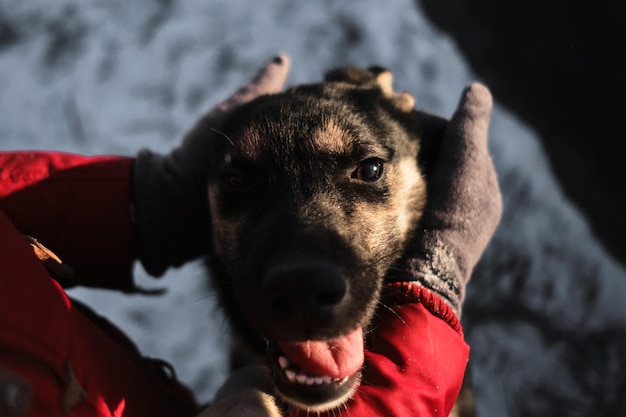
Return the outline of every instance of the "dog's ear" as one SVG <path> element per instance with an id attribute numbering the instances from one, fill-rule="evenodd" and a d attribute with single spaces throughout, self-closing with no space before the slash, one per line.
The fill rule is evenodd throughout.
<path id="1" fill-rule="evenodd" d="M 345 83 L 364 88 L 373 88 L 376 84 L 376 73 L 370 70 L 351 67 L 333 69 L 325 74 L 325 82 L 338 82 Z"/>
<path id="2" fill-rule="evenodd" d="M 393 89 L 393 74 L 388 70 L 381 67 L 373 67 L 368 70 L 375 76 L 376 83 L 387 99 L 389 99 L 396 108 L 404 112 L 410 112 L 414 109 L 415 103 L 415 99 L 410 93 L 406 92 L 397 93 Z"/>
<path id="3" fill-rule="evenodd" d="M 392 86 L 393 78 L 392 74 L 388 69 L 378 66 L 374 66 L 366 70 L 351 67 L 336 69 L 326 73 L 325 82 L 340 82 L 350 84 L 362 88 L 380 89 L 384 97 L 388 99 L 397 109 L 407 113 L 412 111 L 415 104 L 415 100 L 413 96 L 406 92 L 398 93 L 394 91 Z"/>

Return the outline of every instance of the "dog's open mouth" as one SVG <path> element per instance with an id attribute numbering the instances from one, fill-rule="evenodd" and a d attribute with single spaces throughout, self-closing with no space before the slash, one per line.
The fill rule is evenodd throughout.
<path id="1" fill-rule="evenodd" d="M 346 335 L 334 339 L 322 341 L 308 341 L 288 343 L 270 343 L 269 354 L 270 363 L 273 370 L 277 389 L 287 402 L 299 408 L 312 411 L 322 411 L 337 407 L 349 399 L 359 383 L 360 370 L 363 364 L 364 356 L 363 335 L 362 328 L 357 329 Z"/>

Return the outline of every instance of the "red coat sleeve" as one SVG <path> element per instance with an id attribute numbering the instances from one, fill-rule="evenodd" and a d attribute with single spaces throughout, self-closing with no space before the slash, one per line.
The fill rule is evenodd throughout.
<path id="1" fill-rule="evenodd" d="M 1 381 L 7 388 L 17 379 L 22 387 L 30 391 L 30 395 L 0 397 L 0 415 L 23 415 L 31 417 L 99 417 L 140 416 L 160 417 L 173 416 L 194 416 L 198 410 L 191 392 L 175 380 L 158 361 L 143 357 L 134 344 L 112 324 L 84 306 L 71 300 L 58 283 L 51 278 L 41 262 L 34 255 L 29 245 L 0 210 L 0 376 L 8 379 Z M 26 413 L 12 412 L 16 409 L 29 409 Z M 0 393 L 10 393 L 1 388 Z"/>
<path id="2" fill-rule="evenodd" d="M 104 156 L 88 157 L 62 153 L 34 152 L 0 152 L 0 207 L 20 233 L 35 237 L 74 269 L 79 284 L 83 285 L 130 290 L 134 288 L 132 277 L 132 246 L 130 204 L 130 179 L 132 158 Z"/>

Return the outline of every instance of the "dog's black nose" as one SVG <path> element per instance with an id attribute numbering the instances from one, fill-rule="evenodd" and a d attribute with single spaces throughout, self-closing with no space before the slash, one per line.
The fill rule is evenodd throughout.
<path id="1" fill-rule="evenodd" d="M 265 277 L 262 296 L 269 311 L 273 318 L 280 319 L 292 318 L 299 321 L 303 316 L 309 324 L 322 323 L 331 319 L 335 309 L 342 301 L 346 294 L 346 283 L 339 267 L 333 264 L 321 263 L 305 263 L 297 262 L 282 264 L 271 268 Z"/>

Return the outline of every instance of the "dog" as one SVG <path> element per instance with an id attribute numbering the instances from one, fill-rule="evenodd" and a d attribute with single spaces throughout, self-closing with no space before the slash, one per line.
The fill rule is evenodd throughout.
<path id="1" fill-rule="evenodd" d="M 420 112 L 415 111 L 413 96 L 392 90 L 392 73 L 380 66 L 368 69 L 344 68 L 328 72 L 323 83 L 296 86 L 281 94 L 263 96 L 235 110 L 224 123 L 217 138 L 212 140 L 208 192 L 213 240 L 207 263 L 221 304 L 236 334 L 256 351 L 264 352 L 272 370 L 276 391 L 288 406 L 319 412 L 339 407 L 349 399 L 358 387 L 364 355 L 364 336 L 379 304 L 379 299 L 387 274 L 402 257 L 408 243 L 414 234 L 426 203 L 426 186 Z"/>

